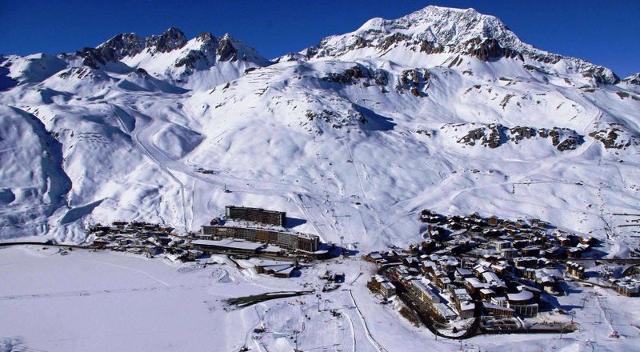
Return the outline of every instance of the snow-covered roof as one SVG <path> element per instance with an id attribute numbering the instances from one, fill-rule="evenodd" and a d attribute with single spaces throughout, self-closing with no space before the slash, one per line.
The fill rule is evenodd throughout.
<path id="1" fill-rule="evenodd" d="M 193 245 L 206 246 L 226 247 L 228 248 L 246 250 L 257 250 L 263 247 L 265 244 L 235 239 L 225 239 L 221 240 L 195 240 L 191 242 Z"/>
<path id="2" fill-rule="evenodd" d="M 507 294 L 507 297 L 509 301 L 516 302 L 524 302 L 532 300 L 534 297 L 533 293 L 529 291 L 525 290 L 524 290 L 517 293 L 511 293 Z"/>

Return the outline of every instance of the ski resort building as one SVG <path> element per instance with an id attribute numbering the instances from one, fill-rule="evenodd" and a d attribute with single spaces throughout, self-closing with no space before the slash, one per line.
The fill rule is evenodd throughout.
<path id="1" fill-rule="evenodd" d="M 210 226 L 203 226 L 201 232 L 201 238 L 208 239 L 213 237 L 218 238 L 230 238 L 241 239 L 249 241 L 275 245 L 284 249 L 291 250 L 299 250 L 309 252 L 314 252 L 318 251 L 320 242 L 318 236 L 309 234 L 286 232 L 277 231 L 266 229 L 256 228 L 236 227 L 216 225 Z"/>
<path id="2" fill-rule="evenodd" d="M 286 212 L 267 210 L 260 208 L 256 208 L 236 206 L 226 206 L 225 213 L 227 219 L 248 221 L 279 226 L 285 226 Z"/>

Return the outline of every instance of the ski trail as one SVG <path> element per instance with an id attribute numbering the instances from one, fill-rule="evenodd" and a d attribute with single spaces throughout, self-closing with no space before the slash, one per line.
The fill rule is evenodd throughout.
<path id="1" fill-rule="evenodd" d="M 144 154 L 150 159 L 173 180 L 178 184 L 180 191 L 182 205 L 181 203 L 182 211 L 182 220 L 185 231 L 188 231 L 185 204 L 186 203 L 185 196 L 184 185 L 166 166 L 150 149 L 152 149 L 141 141 L 139 135 L 143 132 L 136 132 L 129 129 L 122 119 L 118 110 L 125 111 L 120 108 L 116 110 L 114 108 L 114 114 L 116 117 L 118 122 L 123 130 L 129 134 L 136 145 L 140 147 Z M 147 133 L 150 128 L 148 125 L 145 125 Z M 152 127 L 156 122 L 151 122 Z"/>
<path id="2" fill-rule="evenodd" d="M 324 243 L 325 240 L 327 239 L 323 236 L 322 230 L 321 232 L 317 223 L 316 224 L 316 219 L 310 215 L 305 206 L 305 203 L 303 199 L 303 195 L 301 194 L 296 194 L 294 198 L 289 197 L 290 200 L 291 198 L 294 202 L 302 212 L 304 214 L 305 218 L 309 220 L 316 233 Z"/>
<path id="3" fill-rule="evenodd" d="M 388 352 L 372 335 L 367 323 L 359 307 L 356 302 L 351 289 L 348 290 L 352 302 L 365 330 L 367 338 L 373 346 L 379 352 Z"/>

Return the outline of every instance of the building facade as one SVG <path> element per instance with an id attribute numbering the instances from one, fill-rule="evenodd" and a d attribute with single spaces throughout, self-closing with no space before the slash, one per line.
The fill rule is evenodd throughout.
<path id="1" fill-rule="evenodd" d="M 254 228 L 234 227 L 214 225 L 212 226 L 203 226 L 201 232 L 201 237 L 204 238 L 216 237 L 221 238 L 236 238 L 250 241 L 276 245 L 284 249 L 293 250 L 299 250 L 309 252 L 316 252 L 319 248 L 320 241 L 318 236 L 309 234 L 282 232 L 264 229 Z"/>
<path id="2" fill-rule="evenodd" d="M 226 206 L 225 213 L 227 219 L 250 221 L 272 225 L 281 226 L 285 226 L 286 212 L 267 210 L 260 208 L 256 208 L 236 206 Z"/>

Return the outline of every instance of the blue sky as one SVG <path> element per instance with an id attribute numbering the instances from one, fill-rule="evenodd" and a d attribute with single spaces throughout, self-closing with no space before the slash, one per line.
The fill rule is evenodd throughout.
<path id="1" fill-rule="evenodd" d="M 324 36 L 352 31 L 371 17 L 396 18 L 431 4 L 463 8 L 472 7 L 483 13 L 497 16 L 526 42 L 543 49 L 565 55 L 576 56 L 610 68 L 623 77 L 640 70 L 640 0 L 598 1 L 594 0 L 576 1 L 563 0 L 547 1 L 425 1 L 403 0 L 296 1 L 284 0 L 247 1 L 133 0 L 128 1 L 106 0 L 39 0 L 0 0 L 0 53 L 26 54 L 36 52 L 69 52 L 85 46 L 94 46 L 120 32 L 134 32 L 144 35 L 160 33 L 170 26 L 179 27 L 190 37 L 204 31 L 220 35 L 227 32 L 253 46 L 266 57 L 274 57 L 290 51 L 296 51 L 315 44 Z"/>

